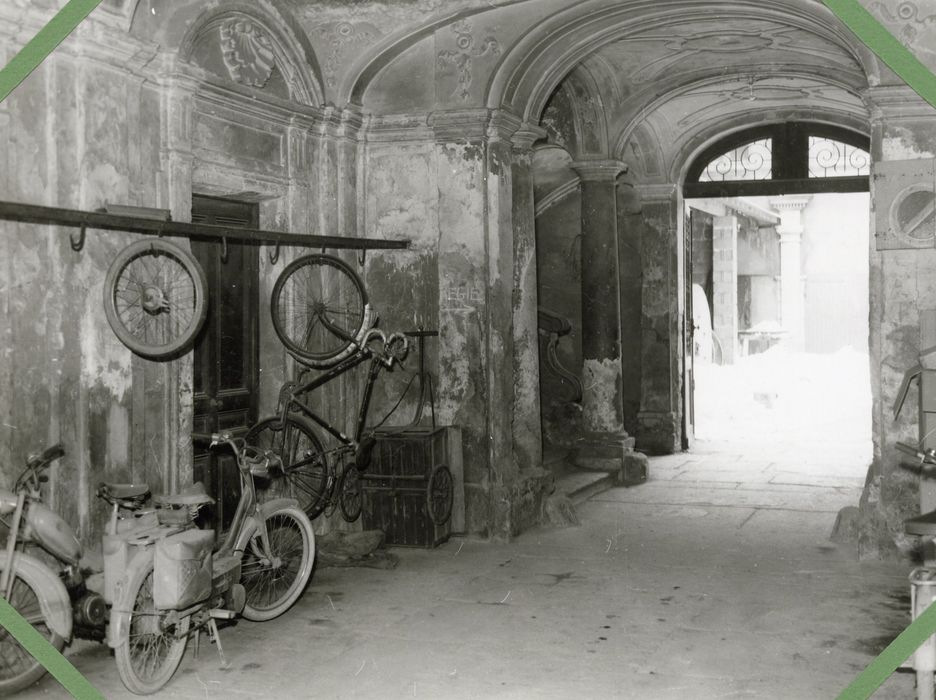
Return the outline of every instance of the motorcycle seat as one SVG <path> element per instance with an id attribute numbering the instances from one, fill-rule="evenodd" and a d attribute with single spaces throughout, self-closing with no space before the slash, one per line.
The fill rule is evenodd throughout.
<path id="1" fill-rule="evenodd" d="M 119 500 L 140 498 L 149 494 L 149 488 L 147 484 L 127 484 L 103 483 L 102 487 L 107 490 L 108 495 Z"/>
<path id="2" fill-rule="evenodd" d="M 181 506 L 204 505 L 214 504 L 215 500 L 208 495 L 202 482 L 197 482 L 184 488 L 179 494 L 163 495 L 158 495 L 154 497 L 155 504 L 169 506 Z"/>

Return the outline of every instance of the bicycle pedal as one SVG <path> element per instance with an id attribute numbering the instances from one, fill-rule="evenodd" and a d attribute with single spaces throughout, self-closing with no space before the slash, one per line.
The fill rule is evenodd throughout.
<path id="1" fill-rule="evenodd" d="M 219 619 L 230 620 L 235 618 L 237 614 L 233 610 L 218 609 L 214 609 L 209 611 L 209 616 L 213 619 Z"/>

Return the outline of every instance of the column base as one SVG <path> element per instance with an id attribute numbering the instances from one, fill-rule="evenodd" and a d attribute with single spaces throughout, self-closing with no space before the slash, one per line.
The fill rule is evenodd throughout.
<path id="1" fill-rule="evenodd" d="M 572 457 L 575 466 L 584 470 L 605 472 L 616 475 L 619 483 L 625 486 L 632 486 L 646 482 L 648 475 L 648 461 L 645 455 L 634 452 L 635 439 L 624 434 L 586 433 L 576 442 Z"/>
<path id="2" fill-rule="evenodd" d="M 649 454 L 663 455 L 676 453 L 682 450 L 682 434 L 681 417 L 672 412 L 641 411 L 638 415 L 637 443 L 641 450 Z"/>

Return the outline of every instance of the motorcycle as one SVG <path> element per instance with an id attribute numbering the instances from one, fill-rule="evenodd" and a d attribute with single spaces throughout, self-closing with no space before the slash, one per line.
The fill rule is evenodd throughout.
<path id="1" fill-rule="evenodd" d="M 258 450 L 227 434 L 194 437 L 230 447 L 236 455 L 242 494 L 231 526 L 221 546 L 214 547 L 215 531 L 198 529 L 195 520 L 200 507 L 214 503 L 199 482 L 178 495 L 152 497 L 146 484 L 102 484 L 96 494 L 112 506 L 103 542 L 104 570 L 96 573 L 80 566 L 83 550 L 72 528 L 42 502 L 40 488 L 49 465 L 65 453 L 59 444 L 30 459 L 11 491 L 0 489 L 0 518 L 8 529 L 8 538 L 0 562 L 0 593 L 59 651 L 75 636 L 106 642 L 114 651 L 119 675 L 126 688 L 136 694 L 153 694 L 169 682 L 180 664 L 191 632 L 196 636 L 196 653 L 201 631 L 207 629 L 225 663 L 216 620 L 230 620 L 240 615 L 252 621 L 271 620 L 288 610 L 302 594 L 311 575 L 316 547 L 311 523 L 294 499 L 279 499 L 258 503 L 253 477 L 267 478 L 281 465 L 275 454 Z M 46 670 L 0 626 L 0 658 L 11 661 L 0 666 L 0 696 L 36 683 Z M 57 561 L 59 572 L 25 549 L 35 544 Z"/>

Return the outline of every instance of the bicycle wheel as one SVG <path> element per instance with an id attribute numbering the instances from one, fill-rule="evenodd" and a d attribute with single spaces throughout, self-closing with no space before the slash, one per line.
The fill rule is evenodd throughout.
<path id="1" fill-rule="evenodd" d="M 115 658 L 119 675 L 126 688 L 135 694 L 153 694 L 167 684 L 180 664 L 185 650 L 190 622 L 190 617 L 173 618 L 173 614 L 157 610 L 153 597 L 154 565 L 152 561 L 148 561 L 131 574 L 124 596 L 115 602 L 115 614 L 129 615 L 129 621 L 122 626 L 123 633 L 115 648 Z"/>
<path id="2" fill-rule="evenodd" d="M 47 670 L 0 624 L 0 696 L 4 696 L 26 688 L 40 679 Z M 15 571 L 9 602 L 16 611 L 60 652 L 64 646 L 64 640 L 50 628 L 40 606 L 37 588 Z"/>
<path id="3" fill-rule="evenodd" d="M 288 414 L 284 422 L 278 417 L 265 418 L 249 429 L 246 435 L 247 443 L 262 450 L 272 450 L 283 462 L 283 475 L 269 478 L 266 486 L 258 489 L 263 501 L 281 497 L 295 498 L 304 512 L 314 519 L 323 509 L 327 501 L 327 477 L 326 458 L 323 447 L 310 423 L 297 414 Z"/>
<path id="4" fill-rule="evenodd" d="M 311 520 L 300 510 L 293 507 L 284 507 L 270 513 L 265 520 L 269 544 L 269 551 L 265 550 L 259 530 L 243 554 L 241 570 L 241 582 L 246 592 L 246 603 L 243 614 L 246 619 L 253 621 L 267 621 L 279 616 L 291 607 L 303 592 L 310 578 L 315 555 L 315 540 Z"/>
<path id="5" fill-rule="evenodd" d="M 361 342 L 373 318 L 362 281 L 350 266 L 339 259 L 324 254 L 313 254 L 299 258 L 288 265 L 277 279 L 272 292 L 271 311 L 274 329 L 288 351 L 301 361 L 315 367 L 325 367 L 341 360 L 355 350 L 355 343 Z"/>
<path id="6" fill-rule="evenodd" d="M 361 485 L 360 473 L 353 463 L 346 466 L 340 480 L 338 487 L 340 509 L 343 517 L 348 522 L 354 522 L 360 517 L 363 507 L 363 497 Z"/>
<path id="7" fill-rule="evenodd" d="M 120 252 L 108 269 L 104 286 L 104 308 L 107 319 L 115 334 L 127 347 L 140 356 L 154 360 L 171 358 L 181 353 L 200 331 L 207 314 L 207 282 L 201 266 L 191 254 L 172 244 L 157 238 L 134 242 Z"/>
<path id="8" fill-rule="evenodd" d="M 448 467 L 444 465 L 436 465 L 430 474 L 427 489 L 427 510 L 432 521 L 437 525 L 443 525 L 450 517 L 453 503 L 453 477 Z"/>

